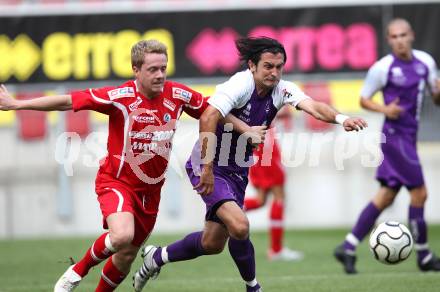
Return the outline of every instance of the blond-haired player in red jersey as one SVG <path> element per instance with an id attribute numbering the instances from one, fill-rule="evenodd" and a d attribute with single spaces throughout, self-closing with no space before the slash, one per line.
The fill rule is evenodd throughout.
<path id="1" fill-rule="evenodd" d="M 93 110 L 109 116 L 109 130 L 107 146 L 108 154 L 99 169 L 96 179 L 96 192 L 103 217 L 103 227 L 109 231 L 99 236 L 80 261 L 68 268 L 55 284 L 54 291 L 59 292 L 73 291 L 87 274 L 92 267 L 106 260 L 96 291 L 113 291 L 126 277 L 142 243 L 146 240 L 152 231 L 157 217 L 160 194 L 171 148 L 171 143 L 178 119 L 183 111 L 196 118 L 200 116 L 207 104 L 202 95 L 182 84 L 166 80 L 166 74 L 168 57 L 166 46 L 157 40 L 143 40 L 133 46 L 131 52 L 131 61 L 135 79 L 116 87 L 107 87 L 74 92 L 66 95 L 46 96 L 28 100 L 14 100 L 3 85 L 0 89 L 0 110 L 38 110 L 42 111 L 63 110 Z"/>

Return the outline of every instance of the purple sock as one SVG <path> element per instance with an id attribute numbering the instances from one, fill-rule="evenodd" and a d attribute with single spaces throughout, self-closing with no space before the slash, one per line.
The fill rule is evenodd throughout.
<path id="1" fill-rule="evenodd" d="M 371 201 L 364 209 L 361 213 L 356 223 L 351 232 L 351 233 L 355 238 L 358 242 L 351 242 L 346 239 L 344 242 L 344 249 L 354 251 L 359 241 L 362 241 L 372 228 L 376 220 L 379 216 L 381 212 Z"/>
<path id="2" fill-rule="evenodd" d="M 200 256 L 205 254 L 201 241 L 203 232 L 199 231 L 188 235 L 181 240 L 175 242 L 167 247 L 166 249 L 168 256 L 168 260 L 171 262 L 183 261 L 193 259 Z M 160 248 L 154 253 L 153 257 L 155 261 L 158 266 L 163 266 L 164 262 L 162 259 L 162 249 Z"/>
<path id="3" fill-rule="evenodd" d="M 256 272 L 255 257 L 254 248 L 249 238 L 245 240 L 237 240 L 229 237 L 228 248 L 229 246 L 229 251 L 240 273 L 243 280 L 248 282 L 254 280 Z"/>
<path id="4" fill-rule="evenodd" d="M 410 206 L 409 211 L 409 223 L 411 231 L 416 247 L 418 257 L 418 261 L 423 260 L 430 252 L 427 246 L 427 227 L 426 222 L 424 219 L 424 207 L 418 207 Z"/>

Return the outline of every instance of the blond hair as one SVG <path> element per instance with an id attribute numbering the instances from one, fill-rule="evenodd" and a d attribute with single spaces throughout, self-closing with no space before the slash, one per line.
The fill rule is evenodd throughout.
<path id="1" fill-rule="evenodd" d="M 145 54 L 150 53 L 165 54 L 163 55 L 168 56 L 167 53 L 167 47 L 161 42 L 157 40 L 152 39 L 150 40 L 142 40 L 138 42 L 134 45 L 133 46 L 131 50 L 131 65 L 137 68 L 141 68 L 144 62 L 144 60 Z"/>

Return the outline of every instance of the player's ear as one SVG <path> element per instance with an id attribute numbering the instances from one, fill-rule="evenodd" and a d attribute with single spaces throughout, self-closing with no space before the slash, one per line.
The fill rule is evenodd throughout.
<path id="1" fill-rule="evenodd" d="M 132 67 L 132 70 L 135 76 L 137 76 L 138 72 L 139 72 L 139 68 L 137 68 L 134 64 Z"/>
<path id="2" fill-rule="evenodd" d="M 412 43 L 415 39 L 415 34 L 413 30 L 411 28 L 410 33 L 410 39 Z"/>
<path id="3" fill-rule="evenodd" d="M 256 65 L 250 60 L 248 60 L 248 66 L 251 72 L 254 73 L 256 70 Z"/>

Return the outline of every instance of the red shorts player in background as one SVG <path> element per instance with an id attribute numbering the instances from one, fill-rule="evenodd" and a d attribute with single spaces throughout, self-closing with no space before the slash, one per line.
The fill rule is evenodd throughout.
<path id="1" fill-rule="evenodd" d="M 153 230 L 157 216 L 161 190 L 177 121 L 183 111 L 198 119 L 208 104 L 200 93 L 194 91 L 182 84 L 166 80 L 167 63 L 168 59 L 166 46 L 155 40 L 143 40 L 134 45 L 131 51 L 131 61 L 135 79 L 116 87 L 109 87 L 79 91 L 64 95 L 46 96 L 28 100 L 14 100 L 2 84 L 0 91 L 0 110 L 37 110 L 41 111 L 64 110 L 93 110 L 109 116 L 109 126 L 107 148 L 108 154 L 99 169 L 96 179 L 96 192 L 103 217 L 103 225 L 108 231 L 99 236 L 87 251 L 81 260 L 68 268 L 55 285 L 54 292 L 73 291 L 94 265 L 106 260 L 96 291 L 113 291 L 127 275 L 140 247 Z M 241 123 L 238 119 L 231 117 L 226 122 L 234 122 Z"/>
<path id="2" fill-rule="evenodd" d="M 285 193 L 284 187 L 285 181 L 285 172 L 281 163 L 281 153 L 278 145 L 275 140 L 275 127 L 268 130 L 264 144 L 260 144 L 254 151 L 254 157 L 259 161 L 249 169 L 249 178 L 251 183 L 256 190 L 256 195 L 253 197 L 246 196 L 244 203 L 246 211 L 260 208 L 265 205 L 269 194 L 273 194 L 273 198 L 270 209 L 270 247 L 268 251 L 268 256 L 269 260 L 279 260 L 294 261 L 302 259 L 303 255 L 301 252 L 295 251 L 283 246 L 283 235 L 284 231 L 283 222 L 284 217 Z M 284 124 L 284 128 L 288 131 L 291 127 L 291 113 L 289 107 L 285 106 L 277 115 L 276 119 Z"/>

